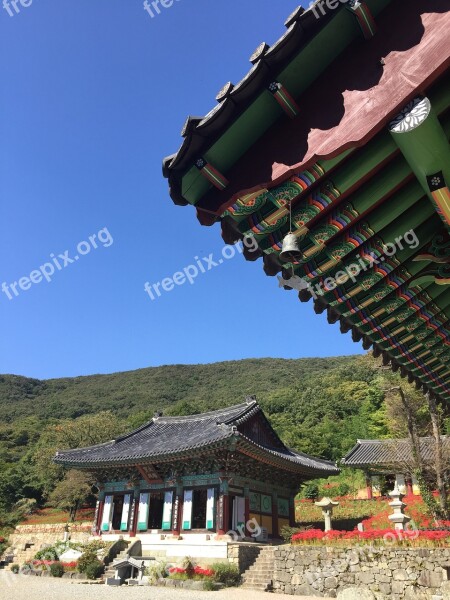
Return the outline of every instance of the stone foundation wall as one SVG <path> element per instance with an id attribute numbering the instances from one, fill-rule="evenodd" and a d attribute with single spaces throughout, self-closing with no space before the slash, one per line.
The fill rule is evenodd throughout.
<path id="1" fill-rule="evenodd" d="M 21 559 L 26 560 L 30 559 L 43 545 L 51 545 L 64 539 L 65 528 L 65 524 L 43 524 L 39 525 L 18 525 L 14 531 L 9 537 L 8 541 L 9 547 L 7 554 L 12 549 L 15 555 L 26 551 L 26 548 L 31 547 L 27 552 L 27 556 L 21 556 Z M 70 527 L 70 540 L 74 542 L 87 542 L 91 536 L 92 523 L 79 523 Z"/>
<path id="2" fill-rule="evenodd" d="M 450 600 L 450 582 L 447 581 L 450 576 L 450 549 L 406 549 L 365 547 L 355 548 L 337 548 L 294 546 L 282 546 L 274 550 L 274 591 L 278 593 L 298 595 L 335 597 L 346 588 L 356 588 L 362 592 L 367 591 L 369 596 L 381 600 L 391 596 L 394 600 L 421 600 L 445 598 Z"/>
<path id="3" fill-rule="evenodd" d="M 57 524 L 41 524 L 19 525 L 16 528 L 13 535 L 20 534 L 26 535 L 35 534 L 59 534 L 64 535 L 66 524 L 62 523 Z M 92 522 L 83 522 L 83 523 L 70 524 L 70 534 L 88 533 L 91 534 L 92 528 Z"/>
<path id="4" fill-rule="evenodd" d="M 261 546 L 253 544 L 238 543 L 234 544 L 228 544 L 228 560 L 229 562 L 237 565 L 241 574 L 247 570 L 254 562 L 258 556 L 261 550 Z"/>

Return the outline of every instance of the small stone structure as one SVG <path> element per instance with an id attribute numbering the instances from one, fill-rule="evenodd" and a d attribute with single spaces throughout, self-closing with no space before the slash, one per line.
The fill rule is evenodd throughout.
<path id="1" fill-rule="evenodd" d="M 428 549 L 375 547 L 343 548 L 295 546 L 285 545 L 274 549 L 274 574 L 273 587 L 275 593 L 298 595 L 335 597 L 348 588 L 355 588 L 372 594 L 374 599 L 383 600 L 388 597 L 394 600 L 433 600 L 440 598 L 450 600 L 450 549 L 440 548 Z"/>
<path id="2" fill-rule="evenodd" d="M 340 502 L 334 501 L 327 497 L 323 497 L 321 501 L 315 502 L 315 505 L 321 508 L 325 523 L 325 532 L 332 530 L 332 518 L 333 508 L 339 505 Z"/>
<path id="3" fill-rule="evenodd" d="M 394 525 L 394 528 L 398 531 L 403 531 L 405 526 L 411 519 L 409 516 L 405 515 L 403 511 L 406 506 L 407 505 L 401 501 L 404 496 L 405 495 L 400 492 L 397 481 L 393 490 L 389 494 L 393 501 L 389 502 L 389 506 L 393 508 L 393 514 L 389 515 L 388 518 Z"/>

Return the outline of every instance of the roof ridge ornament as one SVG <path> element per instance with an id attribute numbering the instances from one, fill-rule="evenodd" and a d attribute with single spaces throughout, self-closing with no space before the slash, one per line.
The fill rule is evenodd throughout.
<path id="1" fill-rule="evenodd" d="M 234 84 L 231 82 L 227 82 L 221 89 L 216 96 L 216 100 L 220 103 L 222 102 L 229 97 L 234 88 Z"/>
<path id="2" fill-rule="evenodd" d="M 300 17 L 305 11 L 304 7 L 300 6 L 298 6 L 288 17 L 285 22 L 285 24 L 286 28 L 290 28 L 295 22 L 297 22 Z"/>
<path id="3" fill-rule="evenodd" d="M 253 53 L 250 58 L 250 61 L 253 65 L 256 64 L 259 60 L 263 58 L 263 57 L 270 48 L 270 47 L 266 42 L 262 42 L 256 49 Z"/>

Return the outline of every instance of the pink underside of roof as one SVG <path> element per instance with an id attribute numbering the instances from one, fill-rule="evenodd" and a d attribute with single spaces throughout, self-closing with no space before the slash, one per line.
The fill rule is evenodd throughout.
<path id="1" fill-rule="evenodd" d="M 356 52 L 354 43 L 317 79 L 298 101 L 301 112 L 295 120 L 285 119 L 280 121 L 261 138 L 227 174 L 230 184 L 224 192 L 212 191 L 198 207 L 208 209 L 215 195 L 213 205 L 221 207 L 216 211 L 219 215 L 238 198 L 245 194 L 280 184 L 293 174 L 303 171 L 319 159 L 335 157 L 348 148 L 362 146 L 389 123 L 392 118 L 416 95 L 424 92 L 450 65 L 450 21 L 449 0 L 410 0 L 392 3 L 377 20 L 378 30 L 374 38 L 368 41 L 361 40 Z M 206 224 L 212 216 L 199 211 L 199 219 Z M 383 58 L 386 65 L 380 65 Z"/>

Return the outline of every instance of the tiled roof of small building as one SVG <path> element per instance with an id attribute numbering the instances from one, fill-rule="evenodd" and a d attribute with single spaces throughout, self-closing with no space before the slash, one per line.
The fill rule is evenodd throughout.
<path id="1" fill-rule="evenodd" d="M 142 461 L 150 461 L 154 462 L 174 458 L 188 457 L 192 451 L 208 447 L 212 448 L 229 447 L 234 440 L 237 452 L 241 448 L 245 453 L 296 471 L 321 475 L 337 474 L 339 470 L 333 463 L 297 452 L 286 447 L 281 442 L 275 447 L 261 445 L 239 431 L 237 427 L 262 411 L 255 399 L 244 403 L 214 411 L 190 416 L 156 417 L 133 432 L 106 443 L 84 448 L 61 451 L 56 454 L 54 461 L 65 466 L 80 468 L 90 468 L 136 464 Z"/>
<path id="2" fill-rule="evenodd" d="M 343 465 L 355 467 L 386 466 L 396 466 L 411 465 L 413 461 L 413 455 L 410 439 L 391 439 L 389 440 L 358 440 L 356 444 L 342 460 Z M 422 460 L 426 462 L 430 462 L 434 460 L 435 448 L 435 440 L 431 437 L 424 437 L 420 439 L 420 448 Z M 444 449 L 447 454 L 450 450 L 450 438 L 446 436 L 442 436 Z"/>

